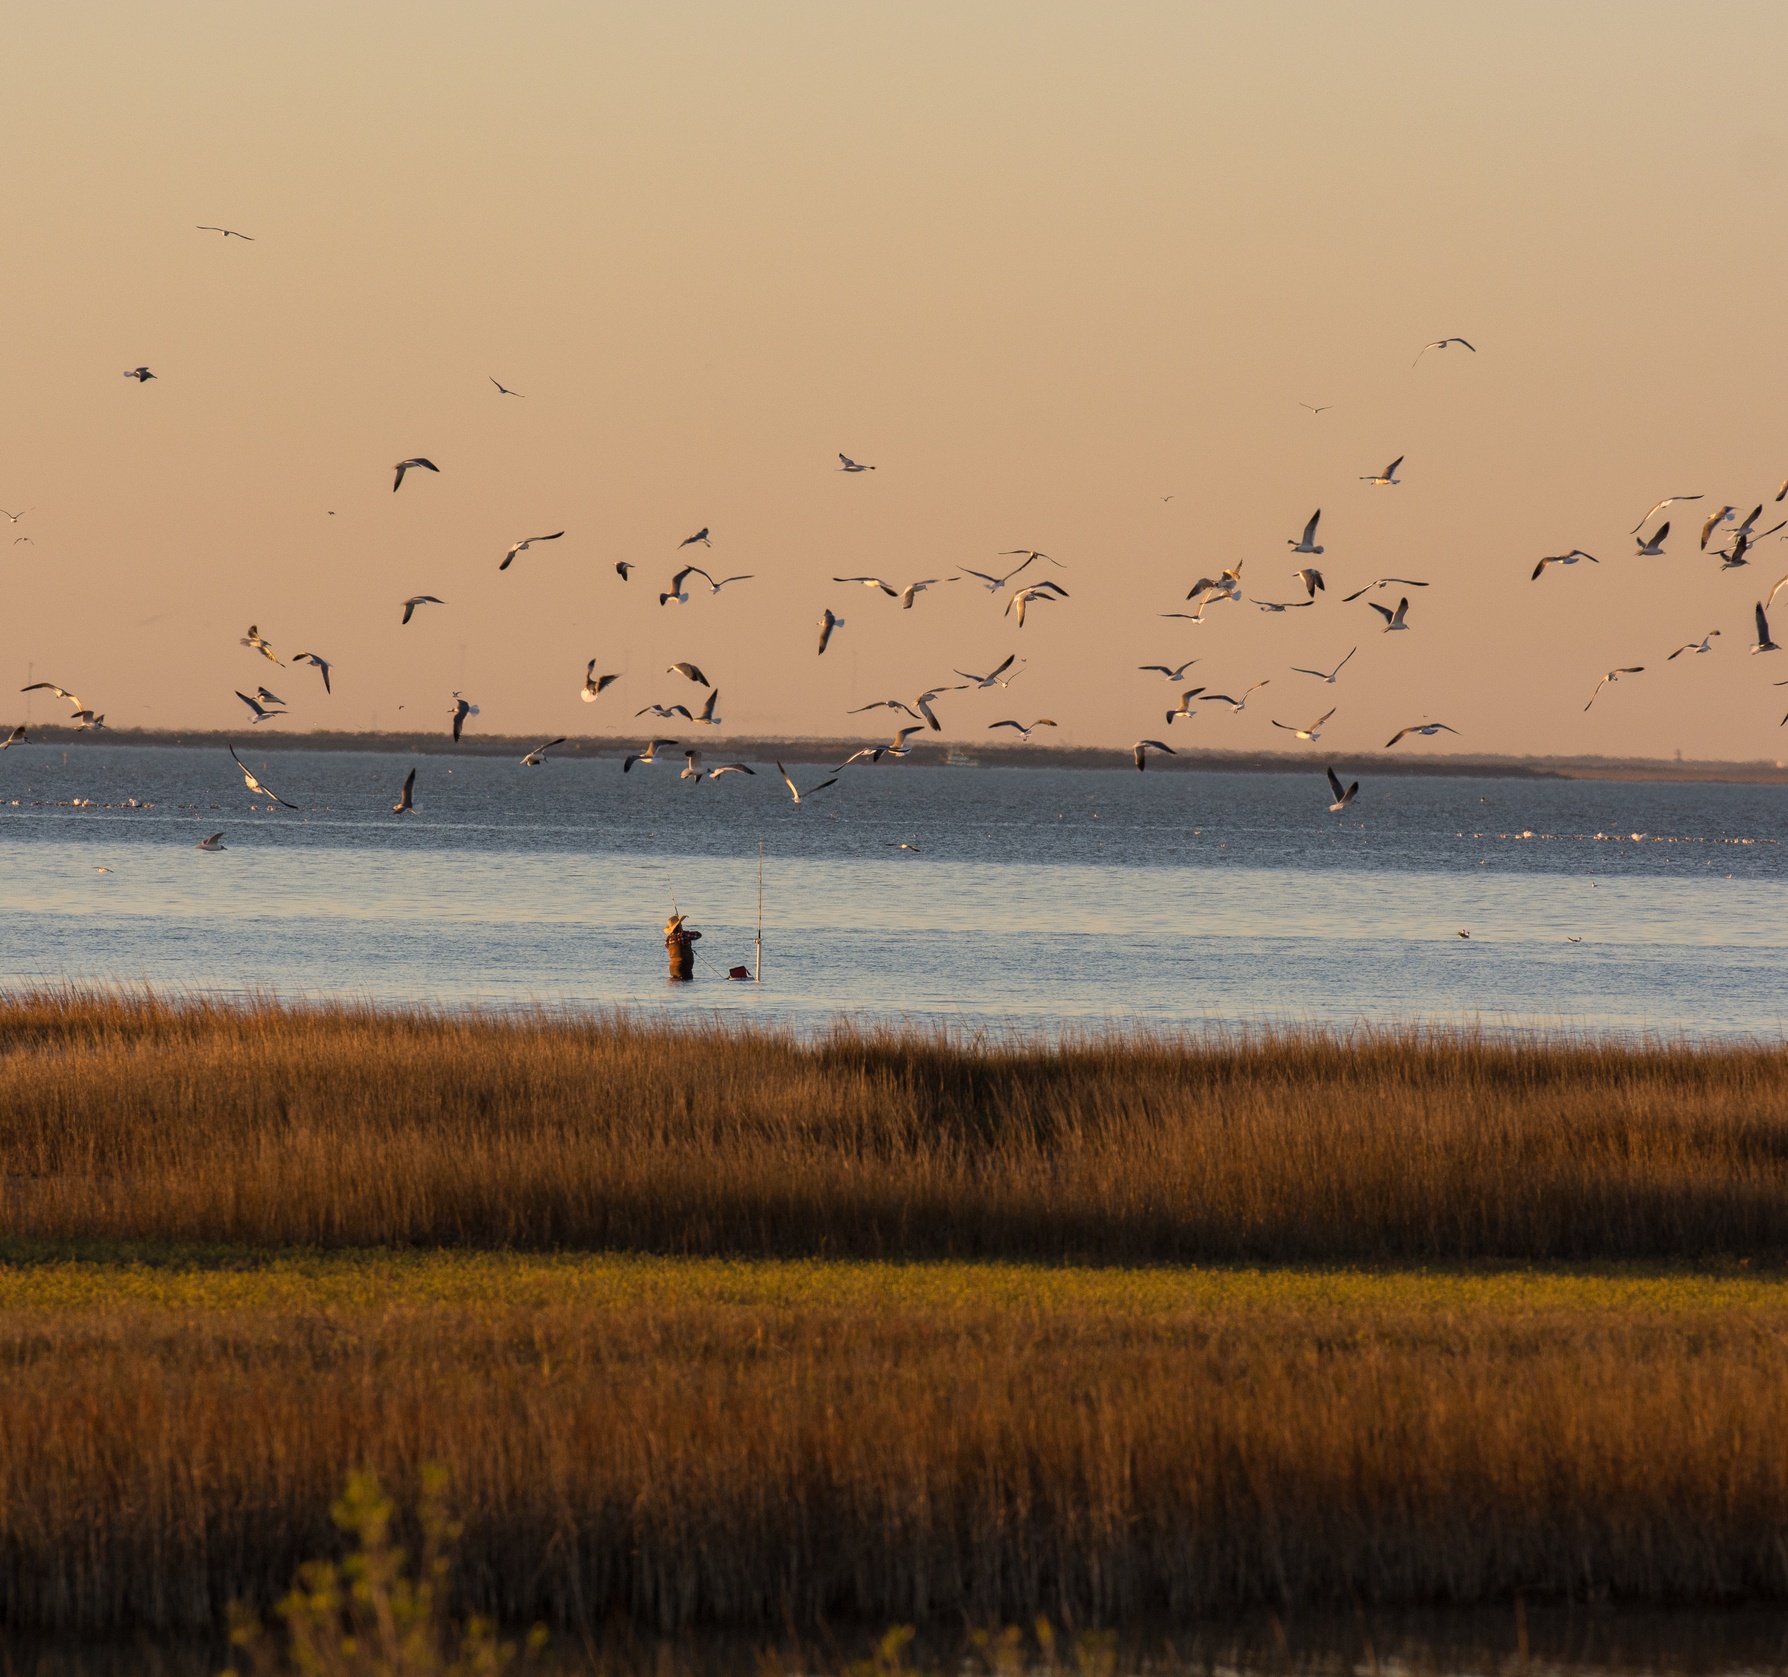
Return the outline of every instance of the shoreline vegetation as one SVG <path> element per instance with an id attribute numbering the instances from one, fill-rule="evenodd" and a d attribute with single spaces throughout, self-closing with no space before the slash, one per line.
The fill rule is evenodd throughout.
<path id="1" fill-rule="evenodd" d="M 713 1627 L 777 1639 L 827 1626 L 1187 1623 L 1207 1615 L 1590 1603 L 1708 1605 L 1788 1601 L 1788 1060 L 1779 1048 L 1492 1039 L 1460 1031 L 1096 1036 L 1048 1044 L 839 1029 L 815 1041 L 720 1025 L 675 1029 L 633 1016 L 494 1016 L 50 992 L 0 997 L 0 1360 L 0 1621 L 16 1633 L 215 1632 L 232 1601 L 268 1614 L 304 1562 L 344 1552 L 329 1512 L 352 1472 L 370 1472 L 405 1507 L 437 1467 L 460 1526 L 448 1587 L 460 1610 L 576 1636 L 623 1624 L 648 1637 Z"/>
<path id="2" fill-rule="evenodd" d="M 1264 751 L 1246 752 L 1175 746 L 1176 755 L 1153 757 L 1153 772 L 1320 773 L 1325 765 L 1345 763 L 1379 776 L 1597 780 L 1625 782 L 1788 784 L 1788 763 L 1767 759 L 1743 761 L 1617 758 L 1594 756 L 1521 757 L 1440 753 Z M 338 731 L 255 732 L 252 743 L 257 753 L 300 750 L 519 757 L 539 746 L 541 736 L 467 732 L 457 744 L 445 728 L 426 732 Z M 997 740 L 914 740 L 908 761 L 915 765 L 992 767 L 1133 769 L 1130 750 L 1007 744 Z M 89 747 L 110 745 L 219 749 L 243 744 L 245 731 L 157 730 L 118 727 L 96 732 L 52 724 L 32 724 L 29 739 L 41 745 Z M 723 740 L 728 753 L 813 766 L 833 765 L 862 745 L 871 732 L 844 737 L 733 735 Z M 572 736 L 553 748 L 555 756 L 571 759 L 616 759 L 638 748 L 640 734 Z"/>

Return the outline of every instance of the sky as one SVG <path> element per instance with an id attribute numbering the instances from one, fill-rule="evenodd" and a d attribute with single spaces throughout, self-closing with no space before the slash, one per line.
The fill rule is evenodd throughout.
<path id="1" fill-rule="evenodd" d="M 1056 743 L 1112 746 L 1163 733 L 1175 690 L 1137 666 L 1199 658 L 1185 682 L 1234 693 L 1267 679 L 1242 715 L 1216 705 L 1170 730 L 1174 743 L 1261 751 L 1335 705 L 1323 744 L 1362 753 L 1421 719 L 1460 730 L 1402 750 L 1788 759 L 1788 656 L 1751 656 L 1751 608 L 1788 569 L 1781 538 L 1730 573 L 1696 547 L 1703 512 L 1771 502 L 1788 471 L 1781 291 L 1788 255 L 1788 128 L 1775 71 L 1788 56 L 1788 10 L 1773 4 L 1426 4 L 700 3 L 50 3 L 8 7 L 8 94 L 0 119 L 6 260 L 0 266 L 0 504 L 24 518 L 1 526 L 0 723 L 24 719 L 27 680 L 56 680 L 123 727 L 237 727 L 257 682 L 289 701 L 287 728 L 444 728 L 458 688 L 493 732 L 647 737 L 638 707 L 690 698 L 671 661 L 694 660 L 719 688 L 728 731 L 882 738 L 894 713 L 849 709 L 1025 659 L 1010 690 L 950 695 L 937 708 L 953 741 L 972 745 L 995 719 L 1053 717 Z M 1034 547 L 1071 597 L 1015 620 L 973 580 L 939 584 L 912 609 L 831 577 L 946 578 Z M 1244 601 L 1175 622 L 1192 582 L 1241 561 L 1249 597 L 1297 599 L 1289 541 L 1318 506 L 1328 588 L 1312 608 L 1269 614 Z M 753 580 L 660 607 L 683 538 L 709 527 L 703 566 Z M 1384 575 L 1418 579 L 1404 635 L 1339 596 Z M 1635 558 L 1631 526 L 1661 496 L 1685 493 L 1663 558 Z M 282 656 L 311 649 L 335 661 L 332 698 L 309 669 L 274 669 L 238 643 L 252 622 Z M 577 696 L 589 658 L 624 677 L 591 706 Z M 1528 578 L 1538 557 L 1578 547 L 1601 560 Z M 1292 673 L 1360 649 L 1334 687 Z M 415 454 L 439 465 L 391 492 L 392 462 Z M 1597 677 L 1614 665 L 1644 665 L 1584 712 Z M 496 569 L 511 541 L 563 529 L 567 535 Z M 815 624 L 825 606 L 846 620 L 821 658 Z M 1403 454 L 1398 487 L 1359 482 Z M 1718 627 L 1710 655 L 1665 656 Z M 403 598 L 443 597 L 401 627 Z"/>

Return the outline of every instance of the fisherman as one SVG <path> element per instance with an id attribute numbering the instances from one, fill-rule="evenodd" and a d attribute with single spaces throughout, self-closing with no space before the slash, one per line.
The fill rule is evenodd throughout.
<path id="1" fill-rule="evenodd" d="M 682 914 L 673 913 L 667 921 L 665 929 L 665 942 L 668 955 L 670 980 L 678 982 L 692 981 L 694 974 L 694 941 L 703 935 L 700 931 L 686 929 Z"/>

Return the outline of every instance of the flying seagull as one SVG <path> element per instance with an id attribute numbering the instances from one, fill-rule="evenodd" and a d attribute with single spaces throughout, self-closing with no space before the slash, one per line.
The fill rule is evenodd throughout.
<path id="1" fill-rule="evenodd" d="M 698 543 L 711 548 L 710 532 L 709 527 L 704 527 L 697 532 L 679 543 L 679 548 L 684 547 Z"/>
<path id="2" fill-rule="evenodd" d="M 667 705 L 652 703 L 635 712 L 637 717 L 650 714 L 659 719 L 668 720 L 674 717 L 680 717 L 687 721 L 692 719 L 691 714 L 687 707 L 679 704 Z"/>
<path id="3" fill-rule="evenodd" d="M 657 754 L 660 749 L 677 745 L 678 740 L 666 738 L 660 739 L 655 738 L 647 742 L 639 752 L 625 756 L 623 763 L 623 772 L 628 773 L 636 762 L 651 763 L 658 760 Z"/>
<path id="4" fill-rule="evenodd" d="M 791 793 L 794 803 L 798 806 L 802 801 L 804 796 L 810 796 L 835 784 L 836 777 L 828 779 L 808 789 L 805 795 L 796 786 L 779 760 L 776 765 Z"/>
<path id="5" fill-rule="evenodd" d="M 685 766 L 679 775 L 679 780 L 689 780 L 698 784 L 703 777 L 702 768 L 702 751 L 690 747 L 684 751 Z"/>
<path id="6" fill-rule="evenodd" d="M 1368 602 L 1369 608 L 1382 615 L 1386 619 L 1384 632 L 1402 631 L 1408 628 L 1405 618 L 1409 603 L 1407 596 L 1401 598 L 1394 612 L 1390 609 L 1374 602 Z"/>
<path id="7" fill-rule="evenodd" d="M 217 226 L 198 225 L 195 230 L 211 231 L 218 232 L 222 238 L 236 237 L 247 242 L 256 242 L 252 236 L 245 235 L 235 230 Z"/>
<path id="8" fill-rule="evenodd" d="M 1715 528 L 1730 518 L 1737 509 L 1728 503 L 1707 518 L 1701 529 L 1699 543 L 1701 551 L 1705 551 L 1710 537 Z"/>
<path id="9" fill-rule="evenodd" d="M 1020 588 L 1015 591 L 1009 599 L 1004 615 L 1011 615 L 1015 606 L 1017 610 L 1018 628 L 1022 629 L 1025 623 L 1027 605 L 1034 600 L 1052 604 L 1058 595 L 1042 586 Z"/>
<path id="10" fill-rule="evenodd" d="M 671 579 L 668 590 L 658 596 L 661 607 L 673 600 L 685 605 L 689 598 L 685 586 L 687 578 L 693 574 L 700 574 L 712 584 L 712 579 L 702 568 L 690 564 L 680 569 Z"/>
<path id="11" fill-rule="evenodd" d="M 878 749 L 875 756 L 886 755 L 903 758 L 911 754 L 911 746 L 907 743 L 913 735 L 923 732 L 923 728 L 903 726 L 897 730 L 893 740 L 888 746 Z"/>
<path id="12" fill-rule="evenodd" d="M 521 398 L 523 393 L 516 392 L 504 386 L 493 377 L 486 375 L 501 395 Z"/>
<path id="13" fill-rule="evenodd" d="M 1711 631 L 1698 643 L 1686 643 L 1668 655 L 1667 661 L 1673 660 L 1684 652 L 1700 654 L 1709 652 L 1711 639 L 1719 636 L 1721 631 L 1717 629 Z"/>
<path id="14" fill-rule="evenodd" d="M 1189 669 L 1200 660 L 1196 657 L 1186 661 L 1175 669 L 1164 665 L 1138 666 L 1140 673 L 1160 673 L 1168 683 L 1176 683 L 1182 680 Z"/>
<path id="15" fill-rule="evenodd" d="M 665 673 L 676 673 L 696 684 L 706 687 L 711 685 L 701 670 L 691 662 L 679 661 L 668 667 Z"/>
<path id="16" fill-rule="evenodd" d="M 1256 604 L 1262 612 L 1279 614 L 1289 609 L 1305 608 L 1313 605 L 1313 598 L 1302 601 L 1282 602 L 1263 601 L 1250 597 L 1250 603 Z"/>
<path id="17" fill-rule="evenodd" d="M 546 753 L 554 747 L 565 742 L 566 736 L 561 736 L 536 747 L 520 760 L 522 766 L 542 766 L 546 759 Z"/>
<path id="18" fill-rule="evenodd" d="M 899 599 L 903 609 L 910 610 L 917 594 L 940 582 L 958 580 L 954 578 L 944 579 L 934 578 L 915 581 L 902 588 L 898 588 L 877 577 L 858 576 L 854 577 L 833 577 L 834 582 L 860 584 L 879 590 L 890 597 Z"/>
<path id="19" fill-rule="evenodd" d="M 1314 540 L 1321 515 L 1320 507 L 1311 516 L 1304 528 L 1301 538 L 1295 540 L 1287 539 L 1294 552 L 1299 554 L 1320 555 L 1324 552 L 1324 547 L 1315 544 Z"/>
<path id="20" fill-rule="evenodd" d="M 309 663 L 318 669 L 324 682 L 326 694 L 332 694 L 331 677 L 332 662 L 312 652 L 302 652 L 294 656 L 293 663 Z"/>
<path id="21" fill-rule="evenodd" d="M 411 768 L 402 786 L 399 801 L 391 806 L 393 814 L 414 813 L 413 790 L 417 769 Z"/>
<path id="22" fill-rule="evenodd" d="M 1201 577 L 1188 592 L 1186 599 L 1191 600 L 1204 595 L 1210 596 L 1205 603 L 1222 598 L 1237 600 L 1241 598 L 1240 573 L 1245 561 L 1239 559 L 1235 566 L 1221 572 L 1218 578 Z"/>
<path id="23" fill-rule="evenodd" d="M 45 681 L 32 683 L 20 689 L 21 694 L 36 690 L 49 690 L 70 703 L 77 715 L 83 714 L 84 708 L 79 698 L 71 692 L 52 682 Z"/>
<path id="24" fill-rule="evenodd" d="M 1461 337 L 1454 336 L 1433 341 L 1425 345 L 1412 363 L 1412 369 L 1429 350 L 1443 350 L 1453 344 L 1458 344 L 1475 353 L 1475 346 Z"/>
<path id="25" fill-rule="evenodd" d="M 1170 726 L 1177 719 L 1193 719 L 1196 713 L 1192 707 L 1193 701 L 1205 691 L 1201 686 L 1183 691 L 1176 707 L 1165 714 L 1165 720 Z"/>
<path id="26" fill-rule="evenodd" d="M 227 847 L 222 843 L 223 835 L 223 829 L 197 841 L 195 848 L 209 852 L 222 851 Z"/>
<path id="27" fill-rule="evenodd" d="M 1443 731 L 1457 735 L 1459 731 L 1443 723 L 1432 722 L 1402 728 L 1388 741 L 1384 749 L 1390 749 L 1407 736 L 1417 734 L 1427 737 L 1432 737 L 1439 732 Z"/>
<path id="28" fill-rule="evenodd" d="M 635 567 L 632 562 L 620 561 L 615 564 L 615 570 L 624 582 L 629 580 L 630 572 Z"/>
<path id="29" fill-rule="evenodd" d="M 1342 603 L 1351 603 L 1364 595 L 1376 589 L 1383 589 L 1392 585 L 1423 587 L 1431 585 L 1424 581 L 1391 577 L 1376 579 L 1349 595 L 1343 597 Z"/>
<path id="30" fill-rule="evenodd" d="M 236 754 L 232 745 L 228 748 L 232 757 L 244 777 L 246 787 L 252 793 L 268 799 L 285 807 L 293 809 L 299 808 L 265 786 L 241 760 Z"/>
<path id="31" fill-rule="evenodd" d="M 1656 503 L 1633 528 L 1628 534 L 1637 535 L 1647 522 L 1660 511 L 1677 502 L 1699 501 L 1705 497 L 1702 493 L 1692 495 L 1677 495 L 1665 498 Z"/>
<path id="32" fill-rule="evenodd" d="M 989 725 L 989 731 L 1000 728 L 1012 728 L 1022 736 L 1023 740 L 1027 742 L 1035 729 L 1047 726 L 1053 728 L 1057 726 L 1056 722 L 1047 718 L 1040 718 L 1027 725 L 1013 719 L 1002 720 Z"/>
<path id="33" fill-rule="evenodd" d="M 964 574 L 975 578 L 985 584 L 989 592 L 996 593 L 1038 558 L 1049 558 L 1049 556 L 1035 552 L 1028 552 L 1020 565 L 1000 576 L 995 576 L 966 567 L 962 567 Z M 1012 556 L 1002 552 L 1001 556 Z M 1052 560 L 1051 563 L 1060 563 Z"/>
<path id="34" fill-rule="evenodd" d="M 140 366 L 124 372 L 122 376 L 135 380 L 141 383 L 157 377 L 147 366 Z"/>
<path id="35" fill-rule="evenodd" d="M 435 596 L 419 595 L 408 598 L 403 604 L 403 610 L 402 625 L 406 625 L 410 622 L 415 610 L 419 605 L 427 603 L 445 604 L 446 602 Z"/>
<path id="36" fill-rule="evenodd" d="M 867 465 L 856 462 L 841 452 L 837 455 L 841 462 L 839 470 L 848 473 L 857 473 L 877 469 L 872 465 Z"/>
<path id="37" fill-rule="evenodd" d="M 277 658 L 269 642 L 259 635 L 257 626 L 251 624 L 245 637 L 241 638 L 239 644 L 249 647 L 277 665 L 284 667 L 283 662 Z"/>
<path id="38" fill-rule="evenodd" d="M 287 714 L 283 709 L 277 710 L 268 708 L 258 699 L 237 690 L 236 696 L 246 704 L 252 713 L 251 725 Z"/>
<path id="39" fill-rule="evenodd" d="M 35 509 L 29 508 L 23 509 L 18 513 L 11 513 L 0 507 L 0 516 L 6 517 L 10 523 L 15 524 L 30 511 Z"/>
<path id="40" fill-rule="evenodd" d="M 1328 411 L 1332 404 L 1318 406 L 1314 406 L 1299 402 L 1299 406 L 1305 408 L 1313 414 L 1319 414 L 1324 411 Z"/>
<path id="41" fill-rule="evenodd" d="M 1013 670 L 1011 675 L 1001 680 L 1002 675 L 1014 664 L 1016 654 L 1008 656 L 1003 662 L 985 676 L 977 676 L 958 670 L 953 671 L 978 688 L 987 689 L 996 686 L 1003 688 L 1022 671 Z M 1788 583 L 1788 577 L 1783 580 Z"/>
<path id="42" fill-rule="evenodd" d="M 580 691 L 580 697 L 586 702 L 594 702 L 607 686 L 620 679 L 619 673 L 596 676 L 596 659 L 592 658 L 587 664 L 585 680 Z"/>
<path id="43" fill-rule="evenodd" d="M 1782 648 L 1772 640 L 1764 605 L 1760 602 L 1755 605 L 1755 622 L 1757 633 L 1757 643 L 1750 649 L 1753 654 L 1771 652 Z"/>
<path id="44" fill-rule="evenodd" d="M 1328 807 L 1331 813 L 1339 813 L 1345 810 L 1359 791 L 1360 784 L 1357 779 L 1344 789 L 1331 764 L 1325 769 L 1334 800 Z"/>
<path id="45" fill-rule="evenodd" d="M 1586 713 L 1592 706 L 1603 687 L 1618 680 L 1623 674 L 1643 673 L 1644 666 L 1614 668 L 1605 674 L 1597 684 L 1584 708 Z"/>
<path id="46" fill-rule="evenodd" d="M 1292 667 L 1293 673 L 1302 673 L 1311 674 L 1327 684 L 1335 684 L 1339 673 L 1357 651 L 1357 645 L 1329 673 L 1301 667 Z"/>
<path id="47" fill-rule="evenodd" d="M 426 469 L 437 474 L 440 469 L 429 460 L 423 457 L 412 457 L 400 461 L 394 466 L 395 475 L 393 487 L 394 494 L 400 488 L 407 471 L 414 468 Z"/>
<path id="48" fill-rule="evenodd" d="M 542 542 L 560 539 L 566 532 L 562 530 L 556 533 L 528 538 L 518 541 L 508 549 L 499 565 L 499 571 L 507 570 L 512 562 L 518 554 L 526 551 L 535 542 Z"/>
<path id="49" fill-rule="evenodd" d="M 457 745 L 460 741 L 464 724 L 468 718 L 479 714 L 479 707 L 464 699 L 460 692 L 456 690 L 453 695 L 454 705 L 452 720 L 452 738 Z"/>
<path id="50" fill-rule="evenodd" d="M 833 632 L 837 628 L 843 626 L 845 620 L 835 615 L 829 607 L 824 609 L 818 624 L 819 631 L 818 654 L 823 655 L 826 650 Z"/>
<path id="51" fill-rule="evenodd" d="M 1326 591 L 1326 585 L 1322 571 L 1314 567 L 1306 567 L 1293 572 L 1294 579 L 1304 585 L 1309 596 L 1313 598 L 1317 591 Z"/>
<path id="52" fill-rule="evenodd" d="M 1376 486 L 1393 486 L 1402 481 L 1395 475 L 1405 456 L 1399 456 L 1388 465 L 1382 473 L 1362 477 L 1360 480 Z"/>
<path id="53" fill-rule="evenodd" d="M 755 776 L 755 770 L 745 763 L 729 763 L 714 767 L 707 773 L 710 781 L 728 773 L 742 773 L 748 775 Z"/>
<path id="54" fill-rule="evenodd" d="M 702 709 L 691 719 L 693 723 L 715 726 L 724 726 L 723 721 L 715 713 L 720 691 L 716 688 L 710 690 Z"/>
<path id="55" fill-rule="evenodd" d="M 1662 556 L 1663 552 L 1662 544 L 1667 537 L 1671 527 L 1669 521 L 1665 521 L 1650 537 L 1640 537 L 1636 556 Z"/>
<path id="56" fill-rule="evenodd" d="M 1313 741 L 1319 738 L 1323 726 L 1336 712 L 1336 706 L 1304 728 L 1298 728 L 1292 725 L 1282 724 L 1274 720 L 1271 724 L 1276 728 L 1292 732 L 1296 738 L 1306 741 Z"/>
<path id="57" fill-rule="evenodd" d="M 1144 739 L 1136 741 L 1131 748 L 1134 766 L 1139 772 L 1145 770 L 1149 751 L 1154 751 L 1171 755 L 1177 754 L 1170 745 L 1154 740 Z"/>
<path id="58" fill-rule="evenodd" d="M 1538 580 L 1549 566 L 1556 565 L 1570 566 L 1584 560 L 1600 564 L 1596 557 L 1574 547 L 1568 554 L 1542 557 L 1531 574 L 1531 580 Z"/>
<path id="59" fill-rule="evenodd" d="M 1203 693 L 1199 702 L 1222 702 L 1230 705 L 1233 712 L 1240 713 L 1245 709 L 1247 699 L 1255 691 L 1271 683 L 1269 678 L 1247 688 L 1239 700 L 1227 694 Z"/>
<path id="60" fill-rule="evenodd" d="M 15 744 L 27 742 L 27 729 L 25 723 L 14 726 L 3 741 L 0 741 L 0 750 L 4 750 Z"/>

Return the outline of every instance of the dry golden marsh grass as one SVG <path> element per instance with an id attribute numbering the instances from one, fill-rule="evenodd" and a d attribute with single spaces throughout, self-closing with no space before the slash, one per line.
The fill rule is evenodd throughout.
<path id="1" fill-rule="evenodd" d="M 144 999 L 43 995 L 0 1000 L 0 1163 L 7 1225 L 16 1235 L 294 1245 L 458 1244 L 724 1254 L 1078 1258 L 1098 1262 L 1681 1259 L 1788 1249 L 1788 1058 L 1778 1051 L 1501 1042 L 1468 1034 L 1266 1035 L 1224 1042 L 1111 1035 L 1050 1046 L 842 1032 L 808 1044 L 772 1033 L 654 1027 L 640 1022 L 166 1004 Z"/>
<path id="2" fill-rule="evenodd" d="M 628 1023 L 165 1005 L 142 999 L 39 995 L 0 1002 L 0 1624 L 59 1630 L 215 1626 L 232 1599 L 270 1607 L 306 1560 L 341 1550 L 328 1510 L 355 1469 L 401 1493 L 439 1463 L 461 1520 L 453 1599 L 510 1624 L 791 1627 L 827 1622 L 1111 1623 L 1239 1609 L 1548 1598 L 1692 1601 L 1788 1598 L 1788 1295 L 1782 1284 L 1787 1067 L 1779 1052 L 1499 1043 L 1463 1036 L 1292 1037 L 1211 1043 L 1109 1038 L 1051 1047 L 838 1035 L 819 1042 Z"/>

